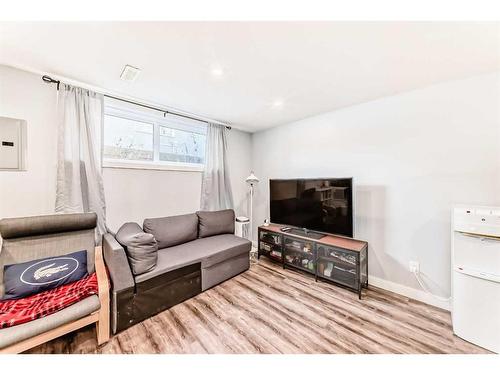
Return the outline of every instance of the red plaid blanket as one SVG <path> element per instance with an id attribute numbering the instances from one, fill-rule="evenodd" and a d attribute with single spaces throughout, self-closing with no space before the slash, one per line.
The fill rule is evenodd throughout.
<path id="1" fill-rule="evenodd" d="M 55 313 L 91 295 L 98 293 L 98 286 L 96 272 L 78 281 L 27 297 L 15 300 L 0 301 L 0 329 L 5 328 L 24 323 Z"/>

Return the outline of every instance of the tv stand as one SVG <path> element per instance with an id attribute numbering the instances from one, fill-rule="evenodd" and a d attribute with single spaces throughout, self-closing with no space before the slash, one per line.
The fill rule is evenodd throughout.
<path id="1" fill-rule="evenodd" d="M 360 299 L 362 288 L 368 288 L 368 242 L 345 237 L 332 235 L 324 235 L 320 233 L 306 231 L 302 229 L 270 224 L 271 225 L 258 227 L 258 257 L 264 255 L 272 260 L 280 263 L 283 267 L 292 268 L 314 275 L 315 279 L 328 281 L 357 292 Z M 309 237 L 312 235 L 320 235 L 320 238 Z"/>
<path id="2" fill-rule="evenodd" d="M 318 240 L 324 237 L 325 237 L 325 235 L 321 233 L 313 231 L 310 231 L 305 228 L 291 228 L 291 229 L 285 232 L 285 233 L 292 234 L 304 237 Z"/>

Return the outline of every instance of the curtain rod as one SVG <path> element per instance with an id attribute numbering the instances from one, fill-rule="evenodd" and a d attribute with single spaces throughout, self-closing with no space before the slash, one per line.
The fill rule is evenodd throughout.
<path id="1" fill-rule="evenodd" d="M 186 118 L 193 120 L 208 123 L 211 121 L 204 120 L 196 117 L 174 112 L 170 110 L 167 110 L 152 106 L 130 100 L 111 95 L 105 94 L 103 93 L 104 96 L 113 99 L 135 105 L 154 110 L 161 112 L 166 116 L 166 114 L 170 114 Z M 59 90 L 61 82 L 60 80 L 56 80 L 47 75 L 43 75 L 42 80 L 46 83 L 55 83 L 57 86 L 57 90 Z M 229 130 L 233 129 L 229 126 L 224 124 L 220 124 L 224 126 Z"/>

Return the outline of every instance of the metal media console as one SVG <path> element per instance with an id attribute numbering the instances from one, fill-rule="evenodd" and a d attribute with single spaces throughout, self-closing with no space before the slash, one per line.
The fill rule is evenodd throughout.
<path id="1" fill-rule="evenodd" d="M 282 231 L 283 226 L 275 225 L 259 226 L 258 241 L 258 258 L 263 255 L 282 264 L 283 268 L 288 267 L 294 268 L 315 275 L 316 281 L 318 278 L 329 281 L 357 292 L 361 300 L 361 290 L 368 287 L 368 242 L 339 236 L 325 235 L 318 239 L 309 238 L 298 234 L 288 233 Z"/>

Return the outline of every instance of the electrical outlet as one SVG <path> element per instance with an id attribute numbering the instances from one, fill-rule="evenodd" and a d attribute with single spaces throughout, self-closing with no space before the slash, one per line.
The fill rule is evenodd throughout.
<path id="1" fill-rule="evenodd" d="M 409 268 L 410 272 L 415 273 L 419 273 L 419 262 L 417 261 L 410 261 L 409 264 Z"/>

